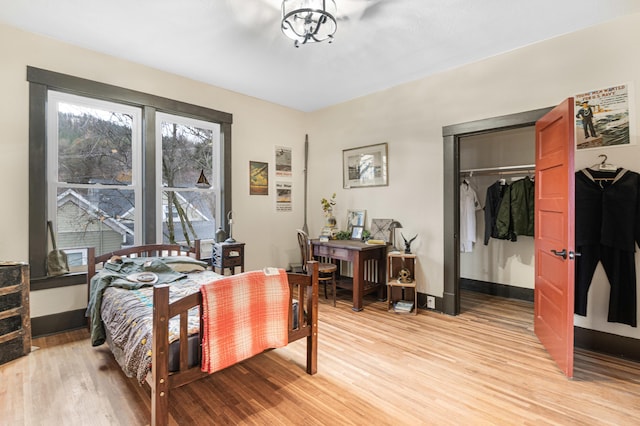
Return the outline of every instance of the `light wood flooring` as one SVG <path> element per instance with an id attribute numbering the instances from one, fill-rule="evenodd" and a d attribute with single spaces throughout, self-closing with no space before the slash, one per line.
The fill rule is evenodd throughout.
<path id="1" fill-rule="evenodd" d="M 336 308 L 322 298 L 320 307 L 318 375 L 309 376 L 304 373 L 304 342 L 295 342 L 285 348 L 273 350 L 172 392 L 170 405 L 173 424 L 188 425 L 246 424 L 263 425 L 576 425 L 635 425 L 640 423 L 640 364 L 581 350 L 576 351 L 574 380 L 565 379 L 534 336 L 532 304 L 465 292 L 463 299 L 463 314 L 453 317 L 421 310 L 418 316 L 386 313 L 386 303 L 367 298 L 363 312 L 352 312 L 346 295 L 341 295 Z M 33 340 L 38 349 L 27 356 L 0 366 L 0 425 L 143 425 L 149 422 L 149 403 L 145 389 L 123 375 L 106 346 L 91 348 L 86 331 L 79 330 Z"/>

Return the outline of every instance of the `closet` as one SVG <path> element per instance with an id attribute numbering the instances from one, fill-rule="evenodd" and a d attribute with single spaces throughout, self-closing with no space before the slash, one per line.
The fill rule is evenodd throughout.
<path id="1" fill-rule="evenodd" d="M 498 181 L 506 187 L 521 179 L 533 179 L 535 170 L 535 126 L 529 126 L 512 129 L 495 131 L 486 133 L 461 137 L 459 143 L 459 169 L 460 193 L 465 195 L 468 186 L 476 193 L 480 206 L 475 212 L 475 244 L 461 244 L 461 251 L 459 255 L 460 281 L 460 288 L 485 293 L 533 301 L 534 277 L 534 240 L 532 236 L 518 235 L 517 240 L 489 238 L 485 246 L 485 211 L 487 200 L 487 189 Z M 468 224 L 461 206 L 460 233 L 462 239 Z"/>
<path id="2" fill-rule="evenodd" d="M 483 208 L 485 203 L 486 187 L 499 179 L 513 180 L 528 175 L 519 170 L 514 170 L 515 166 L 526 167 L 535 162 L 535 123 L 553 109 L 545 108 L 458 124 L 443 127 L 444 223 L 444 287 L 442 304 L 444 312 L 450 315 L 459 315 L 461 290 L 467 288 L 485 293 L 503 295 L 497 290 L 505 290 L 507 297 L 528 298 L 520 297 L 520 293 L 532 295 L 535 287 L 535 255 L 533 238 L 524 237 L 515 242 L 490 240 L 488 247 L 483 244 L 484 228 L 483 211 L 476 211 L 476 240 L 471 253 L 462 253 L 460 249 L 460 186 L 466 178 L 476 192 Z M 592 311 L 585 317 L 574 315 L 574 342 L 577 347 L 640 360 L 640 328 L 607 321 L 608 303 L 600 303 L 609 299 L 610 284 L 600 264 L 596 269 L 589 291 L 588 308 Z M 637 171 L 638 148 L 634 145 L 620 147 L 580 150 L 575 153 L 575 169 L 598 166 L 602 159 L 599 154 L 608 155 L 604 162 Z M 636 253 L 636 269 L 640 271 L 640 256 Z M 637 294 L 637 301 L 640 306 L 640 290 Z"/>

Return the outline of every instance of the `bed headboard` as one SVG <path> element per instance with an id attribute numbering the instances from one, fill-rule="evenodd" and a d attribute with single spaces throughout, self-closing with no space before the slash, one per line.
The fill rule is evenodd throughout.
<path id="1" fill-rule="evenodd" d="M 200 239 L 195 239 L 193 247 L 185 246 L 174 244 L 154 244 L 130 247 L 103 254 L 99 256 L 95 256 L 95 248 L 90 246 L 87 250 L 87 281 L 89 282 L 96 272 L 97 266 L 102 264 L 107 261 L 113 256 L 128 257 L 144 257 L 167 256 L 177 256 L 181 255 L 193 257 L 200 260 Z"/>

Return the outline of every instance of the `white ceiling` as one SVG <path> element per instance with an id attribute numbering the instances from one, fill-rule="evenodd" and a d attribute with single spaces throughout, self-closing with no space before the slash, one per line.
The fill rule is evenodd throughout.
<path id="1" fill-rule="evenodd" d="M 0 22 L 70 43 L 303 111 L 315 110 L 570 32 L 621 16 L 640 12 L 640 0 L 337 0 L 339 21 L 334 43 L 309 44 L 296 49 L 280 30 L 280 0 L 0 0 Z"/>

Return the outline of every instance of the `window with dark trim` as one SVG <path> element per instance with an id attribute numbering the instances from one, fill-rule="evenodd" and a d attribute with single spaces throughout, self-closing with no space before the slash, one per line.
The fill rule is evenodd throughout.
<path id="1" fill-rule="evenodd" d="M 50 95 L 56 92 L 109 102 L 138 109 L 141 114 L 141 138 L 139 146 L 140 165 L 137 178 L 142 190 L 136 202 L 136 214 L 139 219 L 135 231 L 137 243 L 147 244 L 161 242 L 171 238 L 181 242 L 185 241 L 166 230 L 167 211 L 173 217 L 175 208 L 180 210 L 187 206 L 189 210 L 183 214 L 196 218 L 206 217 L 205 206 L 197 208 L 194 199 L 204 195 L 208 204 L 215 202 L 215 208 L 209 209 L 208 213 L 214 212 L 216 223 L 211 225 L 213 234 L 219 223 L 224 229 L 228 226 L 224 221 L 231 208 L 231 133 L 232 115 L 227 113 L 102 83 L 27 66 L 27 78 L 30 90 L 29 137 L 29 257 L 32 278 L 46 278 L 46 255 L 51 248 L 47 234 L 48 211 L 57 205 L 52 199 L 61 189 L 51 190 L 48 180 L 49 171 L 48 152 L 52 144 L 47 137 L 47 109 Z M 193 180 L 193 172 L 180 176 L 172 188 L 167 188 L 166 176 L 159 176 L 168 159 L 163 159 L 172 143 L 184 154 L 205 145 L 214 149 L 210 158 L 201 158 L 195 154 L 193 168 L 203 172 L 213 170 L 214 176 L 207 177 L 216 183 L 215 191 L 208 191 L 201 179 L 190 188 L 181 188 L 185 182 Z M 83 188 L 87 186 L 103 187 L 111 182 L 84 181 L 79 183 L 65 182 L 60 186 Z M 172 132 L 169 136 L 161 134 L 168 125 Z M 58 277 L 55 282 L 65 285 L 65 277 Z M 216 161 L 217 167 L 207 169 L 212 161 Z M 199 143 L 203 140 L 208 141 L 209 145 Z M 171 224 L 170 232 L 176 231 Z M 77 246 L 72 249 L 77 254 Z M 171 203 L 164 202 L 166 197 Z"/>

